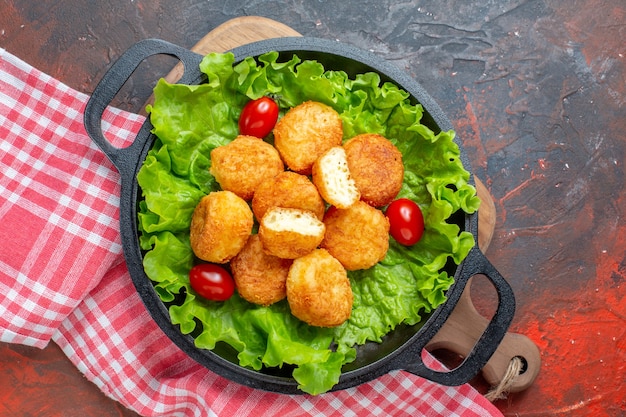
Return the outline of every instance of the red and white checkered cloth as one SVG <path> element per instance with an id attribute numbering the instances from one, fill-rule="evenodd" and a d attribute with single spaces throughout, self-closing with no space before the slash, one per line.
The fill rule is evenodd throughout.
<path id="1" fill-rule="evenodd" d="M 280 413 L 283 417 L 312 415 L 339 416 L 383 415 L 388 416 L 502 416 L 500 412 L 471 386 L 444 387 L 402 371 L 392 372 L 371 382 L 346 390 L 315 396 L 287 396 L 244 387 L 216 375 L 189 358 L 166 337 L 152 320 L 132 285 L 123 257 L 119 231 L 119 175 L 106 157 L 90 140 L 83 128 L 83 110 L 88 97 L 37 70 L 4 50 L 0 51 L 0 340 L 43 348 L 53 339 L 81 372 L 107 395 L 144 416 L 272 416 Z M 107 136 L 114 145 L 120 146 L 132 140 L 143 122 L 143 117 L 111 108 L 106 111 L 103 124 Z M 425 352 L 425 360 L 433 367 L 442 366 Z"/>

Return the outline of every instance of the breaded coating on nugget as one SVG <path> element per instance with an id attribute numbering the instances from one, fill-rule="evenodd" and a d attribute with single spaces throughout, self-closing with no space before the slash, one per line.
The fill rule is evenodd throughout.
<path id="1" fill-rule="evenodd" d="M 332 327 L 340 325 L 350 317 L 353 303 L 353 294 L 347 274 L 340 262 L 323 249 L 317 249 L 307 255 L 294 260 L 287 278 L 287 298 L 292 314 L 299 319 L 313 326 L 324 327 Z"/>
<path id="2" fill-rule="evenodd" d="M 274 143 L 285 163 L 291 170 L 306 175 L 310 175 L 312 166 L 316 159 L 331 147 L 341 145 L 343 136 L 342 121 L 337 112 L 329 106 L 318 102 L 308 101 L 290 109 L 278 122 L 273 130 L 274 136 Z"/>
<path id="3" fill-rule="evenodd" d="M 284 170 L 284 165 L 277 150 L 271 145 L 256 137 L 240 135 L 227 145 L 218 147 L 210 152 L 211 164 L 210 171 L 223 190 L 231 191 L 247 201 L 251 200 L 255 190 L 260 183 L 267 178 L 271 178 Z"/>
<path id="4" fill-rule="evenodd" d="M 327 249 L 329 253 L 339 260 L 344 267 L 350 271 L 370 268 L 383 259 L 386 255 L 389 245 L 389 219 L 380 211 L 362 201 L 358 201 L 347 209 L 330 208 L 327 212 L 324 219 L 326 230 L 324 238 L 320 246 Z"/>
<path id="5" fill-rule="evenodd" d="M 236 255 L 244 246 L 252 230 L 253 224 L 253 214 L 247 203 L 235 194 L 229 191 L 213 192 L 202 198 L 194 210 L 191 221 L 190 232 L 190 241 L 193 252 L 199 258 L 206 261 L 216 263 L 226 263 Z"/>
<path id="6" fill-rule="evenodd" d="M 289 259 L 294 259 L 309 253 L 317 247 L 323 239 L 325 228 L 324 223 L 317 218 L 312 212 L 298 209 L 277 207 L 273 207 L 267 211 L 261 220 L 258 233 L 266 253 L 282 258 Z"/>
<path id="7" fill-rule="evenodd" d="M 312 169 L 312 181 L 316 186 L 324 200 L 335 207 L 342 208 L 347 208 L 359 200 L 360 194 L 353 179 L 350 174 L 347 162 L 345 150 L 341 146 L 337 146 L 330 149 L 316 160 Z"/>
<path id="8" fill-rule="evenodd" d="M 306 176 L 289 171 L 285 171 L 272 178 L 267 179 L 258 186 L 252 201 L 252 209 L 256 219 L 260 221 L 268 209 L 274 207 L 295 208 L 313 212 L 319 220 L 322 220 L 325 212 L 325 205 L 323 200 L 314 184 Z"/>
<path id="9" fill-rule="evenodd" d="M 403 183 L 404 169 L 401 152 L 386 138 L 377 134 L 361 134 L 347 141 L 344 145 L 349 168 L 352 176 L 361 194 L 361 199 L 374 207 L 381 207 L 387 205 L 397 196 Z"/>
<path id="10" fill-rule="evenodd" d="M 265 306 L 278 302 L 286 297 L 286 281 L 288 272 L 292 262 L 291 260 L 283 259 L 265 253 L 259 235 L 252 234 L 243 249 L 230 262 L 231 270 L 239 296 L 252 303 Z"/>

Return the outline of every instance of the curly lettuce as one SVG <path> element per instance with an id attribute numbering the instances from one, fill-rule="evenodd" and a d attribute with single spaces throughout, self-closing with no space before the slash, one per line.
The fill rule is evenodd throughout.
<path id="1" fill-rule="evenodd" d="M 235 65 L 233 54 L 208 54 L 199 66 L 208 82 L 198 85 L 172 85 L 161 79 L 154 89 L 155 102 L 148 109 L 157 139 L 139 172 L 138 179 L 143 195 L 138 216 L 142 247 L 145 251 L 144 268 L 162 300 L 169 304 L 170 319 L 186 334 L 194 334 L 197 348 L 213 349 L 218 342 L 225 342 L 237 351 L 240 365 L 257 370 L 267 367 L 293 366 L 293 376 L 302 391 L 315 395 L 330 390 L 338 381 L 343 366 L 356 358 L 355 346 L 370 341 L 377 341 L 400 324 L 415 324 L 446 300 L 445 293 L 454 280 L 443 269 L 450 259 L 459 265 L 474 244 L 473 235 L 446 221 L 457 211 L 475 212 L 479 204 L 475 188 L 468 184 L 469 174 L 462 165 L 452 131 L 434 132 L 421 123 L 423 108 L 409 101 L 409 94 L 391 83 L 382 83 L 377 73 L 367 73 L 351 78 L 344 72 L 327 70 L 317 61 L 302 61 L 296 56 L 285 62 L 278 62 L 278 53 L 270 52 L 256 59 L 248 58 Z M 361 133 L 380 133 L 393 142 L 403 154 L 405 177 L 399 197 L 407 197 L 419 203 L 425 218 L 425 231 L 420 242 L 411 247 L 400 246 L 391 238 L 387 257 L 369 270 L 348 272 L 354 295 L 353 309 L 350 320 L 332 329 L 311 327 L 292 316 L 285 300 L 267 307 L 252 305 L 236 295 L 222 303 L 207 301 L 196 296 L 189 285 L 188 272 L 195 260 L 189 241 L 189 224 L 194 207 L 203 196 L 220 188 L 209 172 L 211 150 L 234 139 L 238 135 L 237 122 L 244 103 L 265 95 L 276 97 L 282 112 L 308 99 L 331 105 L 342 117 L 345 140 Z"/>

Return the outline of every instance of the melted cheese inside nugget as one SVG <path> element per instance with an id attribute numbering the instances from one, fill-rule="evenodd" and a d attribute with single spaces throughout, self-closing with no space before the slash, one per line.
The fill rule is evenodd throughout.
<path id="1" fill-rule="evenodd" d="M 344 149 L 339 146 L 332 148 L 317 159 L 313 166 L 312 173 L 312 180 L 318 189 L 325 201 L 334 206 L 340 208 L 347 208 L 353 204 L 360 198 L 360 194 L 350 174 Z"/>
<path id="2" fill-rule="evenodd" d="M 324 238 L 320 246 L 327 249 L 329 253 L 339 260 L 346 269 L 351 271 L 370 268 L 383 259 L 386 255 L 389 245 L 389 221 L 381 211 L 361 201 L 358 201 L 347 209 L 330 208 L 327 212 L 324 219 L 326 230 Z"/>
<path id="3" fill-rule="evenodd" d="M 250 302 L 265 306 L 278 302 L 286 297 L 286 279 L 292 261 L 269 255 L 264 252 L 262 243 L 257 233 L 250 236 L 245 246 L 231 261 L 231 269 L 237 290 L 241 297 Z"/>
<path id="4" fill-rule="evenodd" d="M 298 209 L 275 207 L 268 210 L 261 220 L 258 233 L 265 249 L 266 253 L 282 258 L 289 259 L 294 259 L 309 253 L 315 249 L 320 243 L 324 237 L 325 225 L 311 212 Z"/>
<path id="5" fill-rule="evenodd" d="M 218 147 L 211 151 L 211 166 L 210 171 L 223 190 L 231 191 L 247 201 L 251 200 L 258 185 L 267 178 L 271 178 L 284 170 L 284 165 L 277 150 L 271 145 L 258 138 L 240 135 L 227 145 Z"/>
<path id="6" fill-rule="evenodd" d="M 256 218 L 260 221 L 268 210 L 273 207 L 295 208 L 313 212 L 318 219 L 322 221 L 325 210 L 325 204 L 318 190 L 308 177 L 289 171 L 285 171 L 272 178 L 267 179 L 260 184 L 256 190 L 252 202 L 252 209 Z"/>
<path id="7" fill-rule="evenodd" d="M 192 214 L 190 230 L 190 241 L 193 252 L 199 258 L 206 261 L 216 263 L 226 263 L 236 255 L 244 246 L 252 230 L 253 224 L 253 214 L 247 203 L 235 194 L 229 191 L 213 192 L 202 198 Z"/>
<path id="8" fill-rule="evenodd" d="M 338 146 L 342 144 L 343 132 L 342 121 L 337 112 L 329 106 L 318 102 L 308 101 L 290 109 L 278 122 L 273 130 L 274 136 L 274 143 L 285 163 L 291 170 L 306 175 L 310 175 L 312 166 L 316 159 L 333 146 Z"/>
<path id="9" fill-rule="evenodd" d="M 404 174 L 404 168 L 401 151 L 386 138 L 377 134 L 361 134 L 347 141 L 344 145 L 349 168 L 352 176 L 361 194 L 361 199 L 374 207 L 381 207 L 390 203 L 398 194 L 402 186 Z"/>
<path id="10" fill-rule="evenodd" d="M 332 327 L 340 325 L 350 317 L 353 303 L 353 295 L 347 274 L 340 262 L 323 249 L 317 249 L 308 255 L 295 259 L 289 271 L 286 284 L 287 292 L 287 298 L 292 314 L 299 319 L 313 326 L 324 327 Z"/>

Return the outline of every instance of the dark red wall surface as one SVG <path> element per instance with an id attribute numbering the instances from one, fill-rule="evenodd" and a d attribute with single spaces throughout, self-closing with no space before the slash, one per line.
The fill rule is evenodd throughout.
<path id="1" fill-rule="evenodd" d="M 487 256 L 513 286 L 517 300 L 517 310 L 511 331 L 529 336 L 542 351 L 542 369 L 532 388 L 495 403 L 508 416 L 626 416 L 626 195 L 624 183 L 626 132 L 626 2 L 613 0 L 475 1 L 408 1 L 380 0 L 332 2 L 322 1 L 255 1 L 148 0 L 124 1 L 59 0 L 55 1 L 0 0 L 0 47 L 80 91 L 90 93 L 112 62 L 135 41 L 155 36 L 189 48 L 215 26 L 239 15 L 260 15 L 289 25 L 305 35 L 339 40 L 372 51 L 404 69 L 427 89 L 449 116 L 471 159 L 473 172 L 489 187 L 497 210 L 496 230 Z M 105 397 L 73 367 L 54 344 L 45 350 L 0 344 L 0 416 L 94 416 L 135 415 Z M 143 65 L 114 104 L 138 112 L 158 77 L 167 73 L 173 62 L 155 58 Z M 474 293 L 479 308 L 489 308 L 487 291 L 477 287 Z M 487 388 L 479 379 L 474 384 L 483 391 Z"/>

